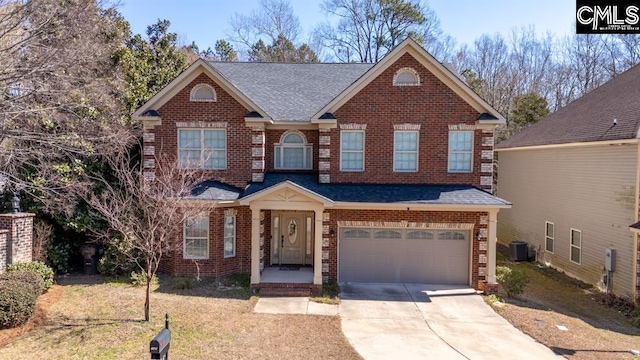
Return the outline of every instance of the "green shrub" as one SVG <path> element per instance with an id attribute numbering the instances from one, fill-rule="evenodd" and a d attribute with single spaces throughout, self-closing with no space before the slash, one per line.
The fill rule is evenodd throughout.
<path id="1" fill-rule="evenodd" d="M 330 281 L 328 282 L 323 284 L 323 292 L 325 296 L 331 297 L 335 297 L 339 296 L 340 291 L 340 287 L 338 283 L 335 281 Z"/>
<path id="2" fill-rule="evenodd" d="M 40 290 L 37 286 L 33 284 L 15 280 L 4 280 L 0 282 L 0 328 L 12 328 L 23 324 L 31 317 L 35 310 L 35 306 Z"/>
<path id="3" fill-rule="evenodd" d="M 71 250 L 70 245 L 65 243 L 61 244 L 49 243 L 47 250 L 47 264 L 58 274 L 65 274 L 69 272 L 69 259 L 71 254 Z"/>
<path id="4" fill-rule="evenodd" d="M 53 284 L 54 276 L 53 270 L 48 266 L 44 263 L 35 261 L 36 262 L 27 262 L 11 264 L 7 266 L 7 271 L 30 271 L 40 275 L 44 283 L 44 290 L 46 291 L 51 288 Z"/>
<path id="5" fill-rule="evenodd" d="M 130 278 L 133 285 L 137 287 L 146 286 L 147 276 L 145 272 L 141 271 L 132 271 L 131 274 Z M 156 285 L 158 284 L 158 280 L 155 274 L 151 280 L 151 285 Z"/>
<path id="6" fill-rule="evenodd" d="M 116 243 L 114 243 L 106 248 L 103 255 L 100 259 L 98 265 L 98 272 L 104 275 L 116 277 L 131 273 L 137 267 L 130 257 L 121 251 Z"/>
<path id="7" fill-rule="evenodd" d="M 517 268 L 510 268 L 506 266 L 496 266 L 496 279 L 499 284 L 504 290 L 508 297 L 513 297 L 522 294 L 526 285 L 531 281 L 524 271 Z"/>
<path id="8" fill-rule="evenodd" d="M 32 271 L 22 270 L 15 271 L 10 271 L 0 274 L 0 281 L 19 281 L 33 285 L 38 289 L 38 295 L 42 294 L 45 290 L 44 280 L 40 275 Z"/>
<path id="9" fill-rule="evenodd" d="M 193 285 L 192 282 L 193 278 L 183 277 L 176 277 L 172 279 L 172 285 L 173 289 L 180 290 L 186 290 L 191 289 Z"/>

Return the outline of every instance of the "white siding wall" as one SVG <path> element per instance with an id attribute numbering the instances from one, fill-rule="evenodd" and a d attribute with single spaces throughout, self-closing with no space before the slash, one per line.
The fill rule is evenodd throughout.
<path id="1" fill-rule="evenodd" d="M 604 264 L 604 248 L 609 247 L 616 249 L 616 270 L 613 275 L 613 292 L 619 295 L 631 297 L 633 293 L 635 239 L 628 226 L 634 222 L 635 197 L 637 182 L 638 147 L 634 145 L 600 145 L 596 146 L 539 150 L 499 151 L 498 156 L 498 196 L 513 202 L 513 209 L 502 209 L 498 215 L 498 241 L 505 244 L 513 240 L 523 240 L 541 249 L 539 259 L 587 282 L 600 285 Z M 582 230 L 582 260 L 580 266 L 570 261 L 570 228 Z M 553 254 L 544 252 L 545 220 L 555 223 L 555 242 Z"/>

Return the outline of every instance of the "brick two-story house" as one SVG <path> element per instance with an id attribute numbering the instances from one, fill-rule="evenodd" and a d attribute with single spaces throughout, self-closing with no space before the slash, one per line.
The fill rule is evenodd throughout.
<path id="1" fill-rule="evenodd" d="M 212 202 L 216 207 L 209 217 L 185 223 L 182 251 L 174 254 L 162 267 L 172 274 L 195 274 L 194 259 L 198 259 L 201 274 L 250 273 L 252 286 L 259 289 L 275 282 L 288 282 L 316 291 L 328 280 L 368 282 L 401 282 L 459 284 L 481 289 L 495 284 L 495 245 L 497 212 L 511 204 L 491 195 L 494 127 L 505 120 L 459 78 L 409 38 L 376 64 L 270 63 L 227 63 L 198 60 L 133 115 L 144 123 L 144 154 L 147 178 L 153 178 L 155 159 L 165 153 L 178 157 L 178 166 L 203 168 L 211 178 L 195 191 L 189 201 Z"/>

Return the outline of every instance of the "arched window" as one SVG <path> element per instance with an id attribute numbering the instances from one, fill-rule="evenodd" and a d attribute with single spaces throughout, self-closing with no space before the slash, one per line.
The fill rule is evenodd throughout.
<path id="1" fill-rule="evenodd" d="M 414 69 L 410 68 L 400 68 L 395 74 L 393 80 L 393 86 L 420 86 L 420 78 L 418 73 Z"/>
<path id="2" fill-rule="evenodd" d="M 190 94 L 190 101 L 197 102 L 216 102 L 216 94 L 215 89 L 211 86 L 207 84 L 200 84 L 193 87 Z"/>
<path id="3" fill-rule="evenodd" d="M 274 169 L 312 169 L 312 145 L 307 143 L 303 134 L 296 131 L 290 131 L 282 135 L 280 142 L 281 143 L 275 144 L 274 159 Z"/>

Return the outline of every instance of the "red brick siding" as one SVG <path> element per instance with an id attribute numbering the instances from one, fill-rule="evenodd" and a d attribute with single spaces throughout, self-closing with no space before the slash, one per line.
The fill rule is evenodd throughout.
<path id="1" fill-rule="evenodd" d="M 448 173 L 448 124 L 474 124 L 479 113 L 432 74 L 410 55 L 405 54 L 345 104 L 338 109 L 335 114 L 340 124 L 355 123 L 368 125 L 365 131 L 365 172 L 340 172 L 340 128 L 331 130 L 331 164 L 330 179 L 332 183 L 423 183 L 446 184 L 467 184 L 480 186 L 480 174 L 482 131 L 476 130 L 474 134 L 474 149 L 473 172 L 462 174 Z M 406 124 L 420 124 L 418 172 L 412 173 L 393 173 L 393 160 L 394 124 Z M 419 73 L 421 82 L 420 86 L 392 86 L 393 77 L 396 71 L 404 67 L 411 67 Z"/>
<path id="2" fill-rule="evenodd" d="M 324 236 L 329 238 L 330 246 L 322 249 L 329 252 L 329 272 L 322 274 L 328 276 L 329 280 L 337 280 L 338 268 L 338 231 L 337 221 L 381 221 L 396 222 L 405 220 L 411 222 L 455 223 L 471 223 L 475 224 L 471 233 L 472 249 L 471 285 L 477 289 L 482 289 L 484 285 L 484 278 L 481 279 L 478 274 L 479 265 L 478 260 L 480 254 L 486 254 L 486 251 L 479 251 L 479 241 L 474 234 L 481 228 L 485 228 L 488 226 L 480 224 L 480 217 L 488 214 L 484 212 L 449 212 L 415 211 L 365 210 L 335 210 L 327 209 L 330 215 L 330 229 L 334 229 L 334 235 L 325 234 Z"/>
<path id="3" fill-rule="evenodd" d="M 227 170 L 207 170 L 211 177 L 238 187 L 244 187 L 251 179 L 251 151 L 252 145 L 250 129 L 245 126 L 244 118 L 248 111 L 239 103 L 206 75 L 201 74 L 158 110 L 162 119 L 162 125 L 155 127 L 151 132 L 155 133 L 155 143 L 145 145 L 155 145 L 156 155 L 159 159 L 165 158 L 159 154 L 167 154 L 172 158 L 177 157 L 177 133 L 176 122 L 191 122 L 195 121 L 214 122 L 227 122 Z M 190 102 L 190 92 L 193 87 L 203 83 L 213 86 L 217 95 L 217 102 Z"/>
<path id="4" fill-rule="evenodd" d="M 197 260 L 200 267 L 200 276 L 206 276 L 227 275 L 235 273 L 250 273 L 251 243 L 251 210 L 247 207 L 237 207 L 236 222 L 236 257 L 224 258 L 224 250 L 223 246 L 224 234 L 223 224 L 225 208 L 217 208 L 210 214 L 209 233 L 209 259 Z M 175 252 L 166 260 L 162 270 L 175 275 L 196 275 L 196 266 L 194 260 L 183 258 L 183 240 L 181 237 Z"/>

